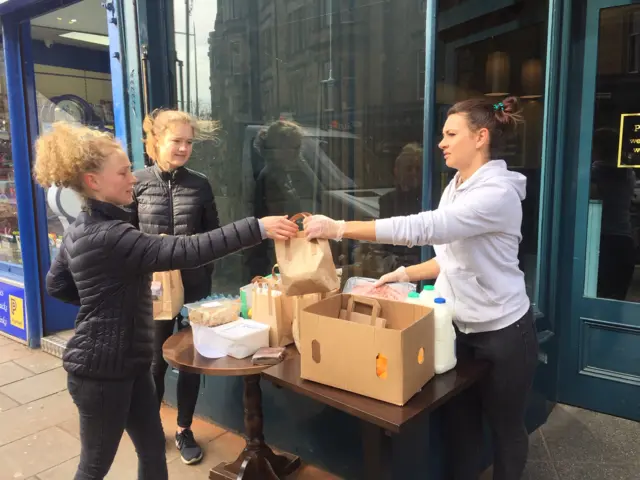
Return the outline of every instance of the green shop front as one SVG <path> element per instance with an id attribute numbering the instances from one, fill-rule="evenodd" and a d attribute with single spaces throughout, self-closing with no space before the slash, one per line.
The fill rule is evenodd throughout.
<path id="1" fill-rule="evenodd" d="M 288 181 L 300 199 L 302 209 L 347 219 L 370 220 L 435 208 L 451 174 L 436 147 L 449 105 L 469 97 L 518 95 L 523 101 L 525 123 L 500 156 L 528 178 L 519 260 L 536 313 L 541 352 L 528 421 L 531 430 L 542 424 L 557 401 L 640 421 L 640 269 L 640 200 L 635 173 L 640 161 L 640 4 L 631 0 L 393 0 L 158 0 L 116 1 L 10 0 L 0 3 L 4 49 L 0 141 L 8 185 L 0 198 L 3 242 L 0 281 L 11 280 L 25 291 L 0 295 L 23 298 L 4 310 L 0 299 L 0 331 L 14 336 L 21 317 L 32 347 L 73 328 L 74 310 L 48 297 L 42 284 L 58 239 L 73 216 L 62 192 L 44 192 L 32 182 L 33 139 L 56 119 L 78 121 L 113 131 L 128 149 L 136 169 L 145 166 L 140 127 L 144 113 L 158 107 L 174 107 L 222 124 L 217 137 L 197 144 L 189 166 L 210 178 L 222 223 L 256 213 L 255 185 L 265 161 L 254 140 L 261 128 L 278 119 L 292 119 L 305 128 L 301 152 L 308 171 Z M 357 420 L 327 406 L 265 383 L 262 389 L 268 442 L 345 478 L 359 478 L 362 450 L 361 426 Z M 351 275 L 379 276 L 399 266 L 414 264 L 430 257 L 431 249 L 386 247 L 357 242 L 334 244 L 335 262 Z M 229 428 L 242 431 L 242 381 L 206 377 L 198 405 L 199 413 Z M 272 251 L 262 250 L 233 255 L 216 263 L 213 294 L 234 294 L 256 274 L 267 274 L 274 262 Z M 437 412 L 423 434 L 432 436 L 431 449 L 410 471 L 395 473 L 412 479 L 428 459 L 435 479 L 442 466 Z M 169 392 L 175 392 L 176 372 L 169 372 Z"/>

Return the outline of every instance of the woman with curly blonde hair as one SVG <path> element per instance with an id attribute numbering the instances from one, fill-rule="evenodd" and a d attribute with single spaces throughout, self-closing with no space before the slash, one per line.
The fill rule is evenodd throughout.
<path id="1" fill-rule="evenodd" d="M 68 373 L 68 389 L 80 413 L 81 456 L 75 480 L 102 480 L 109 471 L 125 428 L 135 445 L 139 460 L 138 480 L 162 480 L 168 478 L 165 454 L 165 442 L 154 384 L 150 369 L 153 353 L 153 326 L 150 282 L 152 272 L 199 267 L 221 257 L 260 243 L 265 238 L 287 239 L 296 234 L 298 228 L 284 217 L 248 218 L 203 234 L 179 237 L 150 235 L 141 232 L 130 224 L 131 212 L 121 206 L 131 204 L 136 180 L 131 171 L 131 164 L 120 144 L 111 135 L 86 128 L 59 123 L 36 141 L 35 178 L 44 188 L 53 185 L 72 188 L 84 198 L 85 203 L 82 211 L 66 232 L 59 252 L 46 278 L 47 291 L 53 297 L 79 306 L 74 335 L 69 341 L 63 356 L 64 367 Z"/>

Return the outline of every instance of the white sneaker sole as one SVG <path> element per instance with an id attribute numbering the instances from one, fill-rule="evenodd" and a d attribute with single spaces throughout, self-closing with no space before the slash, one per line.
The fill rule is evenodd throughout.
<path id="1" fill-rule="evenodd" d="M 199 456 L 194 458 L 195 459 L 187 460 L 182 457 L 183 456 L 180 457 L 182 462 L 186 465 L 192 465 L 201 462 L 203 458 L 203 454 L 202 452 Z M 175 443 L 178 450 L 180 449 L 178 442 L 176 441 Z"/>

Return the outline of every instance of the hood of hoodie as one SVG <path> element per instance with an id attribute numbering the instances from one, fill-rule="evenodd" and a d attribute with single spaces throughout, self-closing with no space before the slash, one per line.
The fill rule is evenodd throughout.
<path id="1" fill-rule="evenodd" d="M 482 186 L 488 186 L 492 184 L 509 185 L 517 194 L 522 202 L 526 197 L 526 186 L 527 180 L 525 176 L 517 172 L 508 170 L 505 160 L 493 160 L 488 162 L 480 168 L 466 181 L 456 189 L 460 192 L 466 189 L 474 188 Z M 457 183 L 460 174 L 457 173 L 454 180 Z"/>

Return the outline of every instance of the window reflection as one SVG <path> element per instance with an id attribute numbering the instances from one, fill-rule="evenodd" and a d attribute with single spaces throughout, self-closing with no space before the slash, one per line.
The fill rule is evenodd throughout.
<path id="1" fill-rule="evenodd" d="M 640 236 L 638 181 L 637 169 L 640 164 L 640 136 L 634 127 L 640 124 L 640 96 L 638 92 L 639 83 L 637 73 L 640 65 L 638 51 L 640 28 L 640 5 L 601 10 L 598 38 L 598 48 L 595 107 L 592 143 L 589 213 L 585 291 L 586 296 L 617 300 L 640 301 L 640 275 L 636 267 L 639 258 L 638 251 Z"/>
<path id="2" fill-rule="evenodd" d="M 421 200 L 425 22 L 423 1 L 409 0 L 382 2 L 375 0 L 307 0 L 290 3 L 284 0 L 236 1 L 194 0 L 191 14 L 187 16 L 183 2 L 174 2 L 177 56 L 191 72 L 191 97 L 182 99 L 190 112 L 220 121 L 223 129 L 217 141 L 197 146 L 188 166 L 209 176 L 223 223 L 248 215 L 287 214 L 309 211 L 346 219 L 367 220 L 420 210 Z M 398 266 L 419 263 L 419 250 L 346 242 L 333 244 L 336 263 L 345 268 L 344 278 L 354 275 L 377 277 Z M 218 291 L 233 290 L 249 281 L 253 275 L 269 273 L 276 257 L 265 245 L 217 263 L 213 287 Z M 186 41 L 191 41 L 187 60 Z M 194 94 L 199 80 L 199 94 Z"/>
<path id="3" fill-rule="evenodd" d="M 436 96 L 439 118 L 435 123 L 436 138 L 441 138 L 441 130 L 448 108 L 456 102 L 473 97 L 488 96 L 499 101 L 508 95 L 518 96 L 522 99 L 524 120 L 516 136 L 498 151 L 493 152 L 493 158 L 505 160 L 510 168 L 527 176 L 527 195 L 523 203 L 522 242 L 520 246 L 520 268 L 524 271 L 528 295 L 534 299 L 538 248 L 538 225 L 540 194 L 540 173 L 542 152 L 543 104 L 548 2 L 536 0 L 522 0 L 518 5 L 498 9 L 487 2 L 483 11 L 474 15 L 474 11 L 460 7 L 466 0 L 440 0 L 438 4 L 438 24 L 436 64 L 437 91 Z M 454 173 L 446 167 L 440 151 L 434 148 L 434 201 L 436 202 Z"/>

